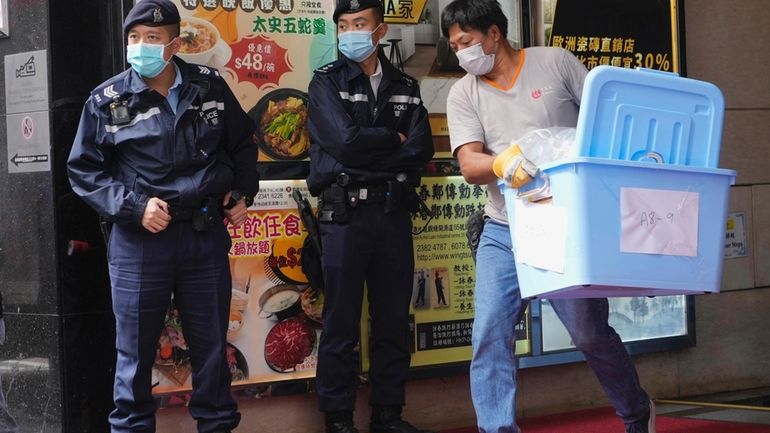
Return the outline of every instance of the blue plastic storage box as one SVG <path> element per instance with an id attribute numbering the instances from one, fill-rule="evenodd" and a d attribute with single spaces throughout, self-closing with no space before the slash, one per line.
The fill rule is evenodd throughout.
<path id="1" fill-rule="evenodd" d="M 576 137 L 581 156 L 556 161 L 541 167 L 542 176 L 551 189 L 552 200 L 535 203 L 516 197 L 517 190 L 502 185 L 517 262 L 517 273 L 523 297 L 559 298 L 611 297 L 694 294 L 720 291 L 729 190 L 735 179 L 735 171 L 716 168 L 721 137 L 723 101 L 720 91 L 711 84 L 663 73 L 599 66 L 588 74 Z"/>
<path id="2" fill-rule="evenodd" d="M 595 157 L 635 161 L 650 161 L 700 167 L 717 168 L 722 134 L 724 103 L 721 91 L 711 83 L 680 77 L 676 74 L 648 69 L 629 69 L 607 66 L 598 66 L 589 73 L 585 81 L 576 133 L 577 156 Z"/>

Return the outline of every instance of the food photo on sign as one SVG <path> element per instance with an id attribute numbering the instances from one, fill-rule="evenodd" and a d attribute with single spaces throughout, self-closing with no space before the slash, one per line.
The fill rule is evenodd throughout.
<path id="1" fill-rule="evenodd" d="M 306 233 L 298 215 L 296 204 L 290 196 L 295 187 L 306 191 L 303 181 L 264 181 L 244 224 L 238 228 L 229 227 L 233 244 L 230 254 L 231 272 L 235 288 L 249 286 L 249 303 L 244 316 L 244 324 L 241 333 L 230 341 L 237 347 L 242 348 L 251 368 L 249 381 L 254 382 L 313 376 L 317 357 L 317 348 L 320 332 L 323 296 L 310 286 L 302 270 L 300 261 Z"/>
<path id="2" fill-rule="evenodd" d="M 216 27 L 206 20 L 189 16 L 181 18 L 180 27 L 180 39 L 182 43 L 181 47 L 177 55 L 186 62 L 191 63 L 210 66 L 219 69 L 223 68 L 231 58 L 232 51 L 227 43 L 223 40 Z"/>
<path id="3" fill-rule="evenodd" d="M 308 279 L 302 271 L 300 260 L 306 233 L 300 220 L 292 192 L 296 187 L 307 194 L 304 181 L 263 181 L 245 222 L 239 227 L 227 226 L 233 243 L 230 252 L 230 268 L 232 279 L 232 293 L 227 334 L 227 355 L 234 385 L 262 384 L 314 376 L 322 320 L 323 294 L 309 285 Z M 158 346 L 153 373 L 155 394 L 172 394 L 191 390 L 191 374 L 189 353 L 178 311 L 171 306 Z"/>
<path id="4" fill-rule="evenodd" d="M 336 59 L 336 29 L 331 16 L 335 6 L 335 0 L 321 0 L 310 2 L 204 2 L 192 0 L 173 0 L 181 14 L 180 37 L 183 43 L 178 55 L 187 62 L 216 68 L 231 88 L 244 109 L 254 121 L 258 131 L 256 137 L 260 150 L 259 161 L 287 161 L 307 159 L 310 142 L 306 126 L 308 97 L 306 92 L 314 70 Z"/>
<path id="5" fill-rule="evenodd" d="M 308 100 L 307 94 L 296 89 L 276 89 L 265 95 L 253 109 L 249 112 L 249 116 L 257 123 L 257 140 L 260 147 L 260 151 L 275 160 L 301 160 L 307 158 L 310 145 L 309 134 L 306 127 Z"/>

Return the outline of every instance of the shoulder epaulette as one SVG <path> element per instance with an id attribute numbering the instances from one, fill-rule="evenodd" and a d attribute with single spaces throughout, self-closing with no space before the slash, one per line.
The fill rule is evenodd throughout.
<path id="1" fill-rule="evenodd" d="M 205 76 L 216 77 L 220 77 L 221 75 L 217 69 L 209 66 L 204 65 L 192 64 L 186 64 L 191 72 L 191 73 Z"/>
<path id="2" fill-rule="evenodd" d="M 125 73 L 120 74 L 111 78 L 95 88 L 91 93 L 91 96 L 99 108 L 112 102 L 115 98 L 119 98 L 125 94 Z"/>
<path id="3" fill-rule="evenodd" d="M 412 87 L 417 85 L 418 81 L 414 78 L 407 74 L 403 72 L 401 72 L 402 78 L 402 80 L 407 86 Z"/>
<path id="4" fill-rule="evenodd" d="M 338 69 L 339 69 L 347 63 L 344 59 L 339 59 L 335 61 L 327 64 L 318 68 L 314 71 L 315 73 L 326 74 Z"/>

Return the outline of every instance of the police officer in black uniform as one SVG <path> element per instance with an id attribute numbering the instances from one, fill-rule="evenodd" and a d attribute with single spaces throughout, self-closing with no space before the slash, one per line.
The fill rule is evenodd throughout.
<path id="1" fill-rule="evenodd" d="M 68 164 L 70 182 L 75 192 L 112 225 L 108 248 L 108 256 L 116 330 L 117 361 L 114 386 L 115 409 L 109 416 L 112 433 L 155 431 L 155 402 L 151 392 L 151 374 L 159 338 L 172 293 L 180 314 L 186 343 L 177 341 L 178 349 L 189 347 L 193 388 L 189 409 L 201 433 L 230 432 L 241 420 L 230 391 L 231 376 L 226 357 L 226 340 L 231 294 L 231 282 L 228 254 L 231 243 L 223 219 L 237 226 L 245 220 L 250 199 L 258 191 L 257 150 L 252 137 L 255 127 L 217 71 L 208 67 L 188 64 L 174 56 L 181 47 L 178 9 L 168 0 L 142 0 L 128 13 L 123 26 L 130 68 L 97 87 L 86 101 Z"/>
<path id="2" fill-rule="evenodd" d="M 405 402 L 404 387 L 410 362 L 409 343 L 409 308 L 414 267 L 410 210 L 414 206 L 420 171 L 434 154 L 427 111 L 423 106 L 417 82 L 395 68 L 378 50 L 378 43 L 387 32 L 383 8 L 379 0 L 340 0 L 333 15 L 338 31 L 341 59 L 318 69 L 309 87 L 310 174 L 307 181 L 311 193 L 319 198 L 319 213 L 325 292 L 323 318 L 324 324 L 320 342 L 316 380 L 321 412 L 325 412 L 327 433 L 356 433 L 352 415 L 356 398 L 358 365 L 354 351 L 361 336 L 359 331 L 364 284 L 368 287 L 371 322 L 370 339 L 371 433 L 416 433 L 421 431 L 401 419 L 401 409 Z"/>

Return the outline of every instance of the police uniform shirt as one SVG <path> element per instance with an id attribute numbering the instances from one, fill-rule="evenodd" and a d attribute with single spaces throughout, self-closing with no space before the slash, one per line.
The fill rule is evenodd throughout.
<path id="1" fill-rule="evenodd" d="M 379 59 L 381 78 L 366 76 L 357 63 L 344 57 L 317 70 L 309 86 L 308 130 L 311 138 L 310 157 L 310 174 L 306 182 L 312 194 L 316 195 L 335 181 L 337 175 L 342 172 L 353 175 L 363 182 L 378 183 L 394 178 L 397 173 L 417 174 L 432 157 L 434 152 L 428 114 L 423 104 L 417 81 L 397 69 L 381 55 Z M 401 144 L 399 133 L 408 138 Z M 372 78 L 380 81 L 375 90 Z"/>
<path id="2" fill-rule="evenodd" d="M 379 87 L 382 80 L 382 67 L 381 63 L 378 58 L 375 72 L 371 75 L 369 77 L 370 82 L 373 94 L 376 100 Z"/>
<path id="3" fill-rule="evenodd" d="M 256 169 L 257 147 L 252 138 L 255 126 L 217 71 L 205 66 L 189 64 L 173 56 L 180 84 L 166 97 L 149 88 L 144 80 L 131 68 L 97 87 L 86 102 L 68 162 L 69 179 L 74 191 L 102 216 L 114 223 L 141 228 L 141 221 L 147 201 L 152 197 L 157 197 L 175 206 L 190 208 L 199 207 L 204 199 L 221 196 L 234 189 L 254 196 L 258 187 L 258 175 Z"/>
<path id="4" fill-rule="evenodd" d="M 177 114 L 177 110 L 179 101 L 179 94 L 181 90 L 182 78 L 181 73 L 178 66 L 174 62 L 173 64 L 176 74 L 175 79 L 168 91 L 167 100 L 171 108 L 175 115 Z"/>

